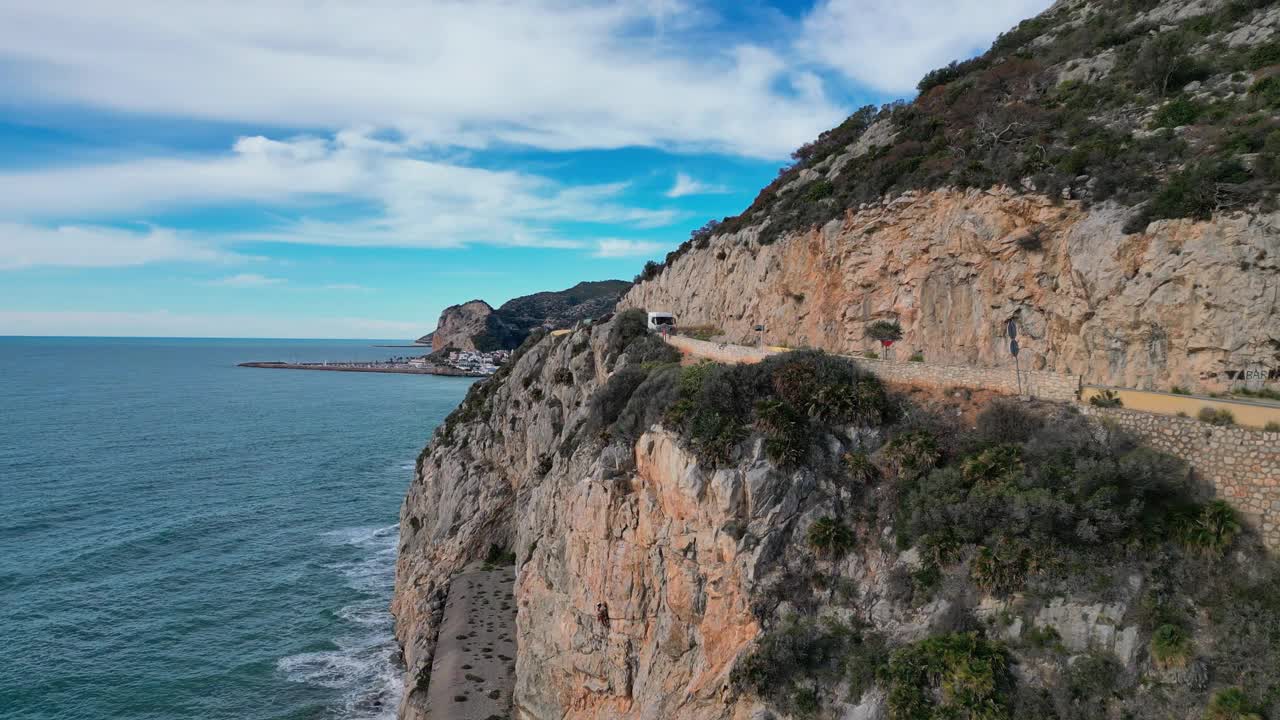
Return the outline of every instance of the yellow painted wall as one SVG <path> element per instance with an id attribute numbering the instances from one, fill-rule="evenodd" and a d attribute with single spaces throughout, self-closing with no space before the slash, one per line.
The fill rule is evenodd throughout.
<path id="1" fill-rule="evenodd" d="M 1087 386 L 1082 391 L 1081 400 L 1085 402 L 1109 388 L 1121 399 L 1124 408 L 1160 414 L 1175 415 L 1181 412 L 1192 418 L 1196 417 L 1202 408 L 1225 409 L 1231 412 L 1237 425 L 1264 429 L 1268 422 L 1280 423 L 1280 405 L 1266 403 L 1147 391 Z"/>

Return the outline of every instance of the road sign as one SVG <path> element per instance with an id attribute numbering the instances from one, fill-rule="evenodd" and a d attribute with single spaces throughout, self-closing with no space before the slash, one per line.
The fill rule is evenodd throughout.
<path id="1" fill-rule="evenodd" d="M 1017 335 L 1017 325 L 1015 320 L 1009 320 L 1007 324 L 1007 336 L 1012 339 L 1016 339 Z"/>
<path id="2" fill-rule="evenodd" d="M 1016 358 L 1019 354 L 1020 348 L 1018 341 L 1015 339 L 1010 340 L 1010 351 L 1012 355 Z"/>

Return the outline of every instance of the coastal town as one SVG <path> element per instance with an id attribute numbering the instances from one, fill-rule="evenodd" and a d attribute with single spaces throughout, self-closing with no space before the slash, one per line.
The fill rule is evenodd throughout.
<path id="1" fill-rule="evenodd" d="M 400 356 L 378 361 L 324 362 L 308 362 L 260 361 L 240 363 L 240 367 L 272 369 L 315 370 L 326 371 L 440 375 L 466 377 L 484 377 L 494 374 L 503 363 L 509 360 L 511 353 L 507 349 L 486 352 L 448 348 L 438 352 L 420 356 Z"/>

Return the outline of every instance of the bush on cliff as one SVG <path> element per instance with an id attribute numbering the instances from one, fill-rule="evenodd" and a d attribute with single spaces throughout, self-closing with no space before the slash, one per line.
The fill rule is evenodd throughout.
<path id="1" fill-rule="evenodd" d="M 884 646 L 879 637 L 864 630 L 832 618 L 792 617 L 761 636 L 752 652 L 734 667 L 730 678 L 735 686 L 752 692 L 784 711 L 805 711 L 809 717 L 822 707 L 821 697 L 811 691 L 817 686 L 831 686 L 848 677 L 865 686 L 870 686 L 869 678 L 877 672 Z M 795 701 L 802 698 L 803 706 Z"/>
<path id="2" fill-rule="evenodd" d="M 1129 543 L 1172 538 L 1171 527 L 1190 502 L 1185 470 L 1178 460 L 1144 449 L 1134 449 L 1118 439 L 1097 439 L 1083 416 L 1066 414 L 1053 423 L 1021 433 L 1021 442 L 980 445 L 957 462 L 933 469 L 928 463 L 915 462 L 899 474 L 895 527 L 902 545 L 920 544 L 928 556 L 945 565 L 958 559 L 963 548 L 977 547 L 970 571 L 975 584 L 991 593 L 1006 594 L 1019 590 L 1032 575 L 1053 575 L 1079 554 L 1101 559 L 1113 556 Z M 885 449 L 915 446 L 920 441 L 910 434 L 894 438 Z M 1003 415 L 1011 410 L 994 411 L 987 422 L 1004 425 Z"/>
<path id="3" fill-rule="evenodd" d="M 1250 699 L 1241 689 L 1232 687 L 1218 691 L 1214 696 L 1205 712 L 1205 720 L 1265 720 Z"/>
<path id="4" fill-rule="evenodd" d="M 1002 645 L 987 640 L 975 632 L 936 636 L 901 648 L 891 655 L 887 671 L 889 720 L 932 720 L 944 718 L 967 718 L 971 720 L 1005 720 L 1010 717 L 1010 703 L 1013 678 L 1009 670 L 1009 655 Z"/>
<path id="5" fill-rule="evenodd" d="M 758 364 L 726 366 L 707 363 L 685 368 L 679 384 L 679 396 L 667 414 L 667 420 L 702 459 L 712 465 L 728 463 L 736 446 L 748 436 L 752 425 L 763 433 L 767 453 L 779 464 L 794 465 L 805 461 L 811 444 L 827 428 L 843 425 L 879 426 L 891 409 L 880 381 L 859 371 L 849 360 L 815 351 L 799 351 L 773 356 Z"/>
<path id="6" fill-rule="evenodd" d="M 625 351 L 632 341 L 647 334 L 647 313 L 641 309 L 632 308 L 619 313 L 612 319 L 606 342 L 605 355 L 606 365 L 611 369 L 619 356 Z"/>

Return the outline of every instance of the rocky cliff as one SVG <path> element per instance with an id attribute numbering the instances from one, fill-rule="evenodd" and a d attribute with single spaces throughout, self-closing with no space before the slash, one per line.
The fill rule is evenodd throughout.
<path id="1" fill-rule="evenodd" d="M 482 300 L 476 300 L 447 308 L 442 313 L 435 331 L 418 342 L 430 341 L 435 352 L 450 347 L 459 349 L 489 351 L 503 349 L 516 349 L 534 329 L 560 329 L 569 327 L 580 320 L 597 317 L 611 311 L 618 299 L 630 287 L 630 283 L 618 280 L 583 282 L 565 290 L 541 292 L 515 298 L 494 309 Z"/>
<path id="2" fill-rule="evenodd" d="M 990 396 L 884 389 L 843 361 L 808 352 L 780 356 L 755 366 L 677 366 L 641 331 L 642 317 L 626 314 L 613 322 L 530 343 L 500 376 L 479 384 L 424 451 L 403 509 L 394 611 L 407 669 L 402 718 L 421 720 L 448 589 L 458 571 L 499 548 L 515 552 L 516 657 L 511 716 L 524 720 L 650 718 L 694 719 L 991 717 L 1008 718 L 1193 717 L 1231 686 L 1260 708 L 1280 697 L 1280 601 L 1274 568 L 1224 507 L 1198 500 L 1182 466 L 1060 406 L 1006 404 Z"/>
<path id="3" fill-rule="evenodd" d="M 1018 319 L 1033 367 L 1081 373 L 1088 382 L 1161 389 L 1223 390 L 1231 374 L 1280 368 L 1280 242 L 1276 197 L 1280 174 L 1280 8 L 1268 0 L 1143 0 L 1139 2 L 1060 0 L 1049 10 L 1002 35 L 984 55 L 928 73 L 914 102 L 865 108 L 803 148 L 742 214 L 706 224 L 661 263 L 649 263 L 622 305 L 673 311 L 681 323 L 720 325 L 733 340 L 754 339 L 751 327 L 764 323 L 766 342 L 856 352 L 868 347 L 864 327 L 875 320 L 900 321 L 906 350 L 940 362 L 1007 364 L 1006 320 Z"/>
<path id="4" fill-rule="evenodd" d="M 441 314 L 435 330 L 430 334 L 419 339 L 419 343 L 430 342 L 434 353 L 449 347 L 461 350 L 476 350 L 475 338 L 485 332 L 488 319 L 493 311 L 492 307 L 482 300 L 477 299 L 446 308 Z"/>
<path id="5" fill-rule="evenodd" d="M 895 350 L 901 360 L 918 351 L 931 363 L 1011 365 L 1005 329 L 1008 320 L 1017 320 L 1026 367 L 1081 374 L 1090 383 L 1165 390 L 1173 386 L 1221 391 L 1231 384 L 1226 371 L 1280 367 L 1280 214 L 1222 214 L 1209 221 L 1161 220 L 1132 235 L 1123 231 L 1127 209 L 1110 203 L 1085 207 L 1079 201 L 1057 201 L 1007 190 L 950 190 L 906 193 L 891 200 L 862 205 L 819 227 L 761 245 L 757 227 L 709 238 L 707 246 L 675 258 L 660 274 L 634 287 L 620 306 L 673 311 L 681 324 L 718 326 L 733 341 L 755 342 L 755 325 L 764 324 L 767 343 L 857 354 L 880 347 L 864 331 L 876 320 L 898 320 L 905 335 Z"/>

